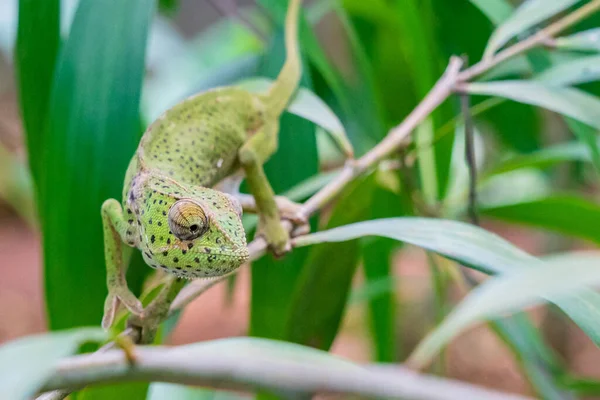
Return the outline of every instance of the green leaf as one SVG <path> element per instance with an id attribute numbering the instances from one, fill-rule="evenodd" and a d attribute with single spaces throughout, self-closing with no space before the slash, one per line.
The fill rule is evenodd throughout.
<path id="1" fill-rule="evenodd" d="M 297 238 L 295 246 L 305 246 L 317 243 L 343 241 L 370 235 L 388 237 L 409 243 L 437 253 L 465 265 L 489 274 L 503 274 L 533 267 L 544 267 L 543 262 L 517 248 L 496 235 L 474 226 L 456 221 L 413 217 L 414 218 L 389 218 L 357 223 Z M 600 344 L 600 294 L 589 289 L 581 289 L 576 293 L 553 301 L 599 346 Z"/>
<path id="2" fill-rule="evenodd" d="M 554 45 L 560 49 L 570 50 L 591 51 L 600 51 L 600 28 L 595 28 L 576 33 L 569 36 L 557 38 Z"/>
<path id="3" fill-rule="evenodd" d="M 44 134 L 55 67 L 60 41 L 59 31 L 60 19 L 60 0 L 20 0 L 16 52 L 16 69 L 18 81 L 21 112 L 25 129 L 29 163 L 38 191 L 39 189 L 42 169 L 41 159 L 46 139 Z"/>
<path id="4" fill-rule="evenodd" d="M 576 262 L 562 258 L 552 261 L 548 260 L 538 268 L 524 268 L 523 270 L 490 279 L 473 290 L 434 331 L 427 335 L 410 356 L 408 363 L 414 366 L 421 366 L 429 362 L 434 355 L 453 338 L 464 330 L 478 322 L 493 317 L 497 317 L 539 304 L 545 300 L 555 301 L 575 290 L 600 283 L 600 271 L 597 267 L 599 259 L 597 255 L 588 257 L 580 256 Z M 510 292 L 510 296 L 505 295 Z"/>
<path id="5" fill-rule="evenodd" d="M 353 158 L 354 152 L 351 144 L 347 136 L 343 125 L 326 103 L 310 90 L 305 88 L 299 88 L 287 108 L 287 111 L 314 123 L 327 131 L 340 149 L 349 158 Z M 265 92 L 274 84 L 272 79 L 256 78 L 241 82 L 239 86 L 249 91 L 256 92 Z"/>
<path id="6" fill-rule="evenodd" d="M 575 85 L 595 81 L 600 79 L 600 54 L 590 56 L 575 58 L 562 63 L 556 64 L 535 77 L 538 80 L 550 85 L 563 86 Z"/>
<path id="7" fill-rule="evenodd" d="M 559 366 L 556 357 L 543 341 L 541 335 L 525 313 L 519 313 L 509 317 L 492 321 L 489 325 L 498 336 L 511 348 L 528 379 L 529 383 L 540 398 L 558 400 L 575 399 L 572 395 L 559 387 L 556 376 L 562 373 L 562 366 Z"/>
<path id="8" fill-rule="evenodd" d="M 46 169 L 39 199 L 43 218 L 45 281 L 49 323 L 52 329 L 98 324 L 101 318 L 104 300 L 106 294 L 102 228 L 100 212 L 101 203 L 109 197 L 120 198 L 125 170 L 140 138 L 139 103 L 148 27 L 154 10 L 154 0 L 108 1 L 81 0 L 75 15 L 70 34 L 59 58 L 49 109 L 48 138 L 44 143 L 43 165 Z"/>
<path id="9" fill-rule="evenodd" d="M 107 334 L 100 328 L 83 328 L 81 329 L 30 336 L 11 341 L 0 346 L 0 398 L 5 399 L 23 400 L 31 398 L 43 385 L 54 369 L 57 362 L 62 358 L 74 354 L 78 349 L 80 345 L 86 342 L 100 342 L 108 339 Z"/>
<path id="10" fill-rule="evenodd" d="M 554 165 L 561 162 L 574 161 L 590 162 L 591 160 L 589 147 L 580 142 L 566 142 L 544 148 L 528 154 L 516 155 L 510 157 L 503 161 L 486 173 L 487 176 L 531 167 L 544 168 Z"/>
<path id="11" fill-rule="evenodd" d="M 506 0 L 469 0 L 474 5 L 495 25 L 499 25 L 510 17 L 514 9 L 512 5 Z"/>
<path id="12" fill-rule="evenodd" d="M 600 232 L 598 228 L 600 221 L 600 207 L 596 203 L 577 196 L 560 195 L 553 196 L 528 202 L 505 205 L 497 207 L 480 207 L 480 212 L 485 215 L 504 220 L 554 230 L 565 234 L 590 240 L 596 243 L 600 243 Z"/>
<path id="13" fill-rule="evenodd" d="M 527 0 L 505 21 L 496 29 L 490 38 L 484 54 L 484 58 L 489 58 L 499 49 L 510 40 L 514 37 L 524 32 L 581 1 L 582 0 L 556 0 L 549 2 L 546 0 Z"/>
<path id="14" fill-rule="evenodd" d="M 311 248 L 295 287 L 287 322 L 285 339 L 325 350 L 329 349 L 339 329 L 345 308 L 355 270 L 358 264 L 360 244 L 354 240 L 349 242 L 318 246 Z M 363 218 L 369 208 L 373 192 L 373 177 L 369 176 L 357 182 L 344 192 L 335 206 L 327 226 L 332 227 L 343 225 Z M 307 320 L 306 315 L 312 316 Z M 332 254 L 337 255 L 333 259 Z"/>
<path id="15" fill-rule="evenodd" d="M 575 88 L 553 87 L 539 82 L 514 80 L 516 81 L 508 81 L 481 83 L 473 83 L 466 86 L 467 91 L 472 94 L 487 95 L 504 97 L 519 102 L 543 107 L 563 115 L 571 117 L 595 128 L 600 129 L 600 115 L 597 111 L 600 107 L 600 99 Z"/>

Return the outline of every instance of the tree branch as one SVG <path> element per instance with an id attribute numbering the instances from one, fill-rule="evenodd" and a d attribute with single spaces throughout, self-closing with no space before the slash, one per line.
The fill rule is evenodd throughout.
<path id="1" fill-rule="evenodd" d="M 159 346 L 148 347 L 142 346 L 136 348 L 136 365 L 130 366 L 121 351 L 113 350 L 100 354 L 82 355 L 65 359 L 59 364 L 43 390 L 53 390 L 69 387 L 82 387 L 93 384 L 133 381 L 155 381 L 206 386 L 223 389 L 255 391 L 259 389 L 265 389 L 280 393 L 331 393 L 388 398 L 405 398 L 429 400 L 446 400 L 474 398 L 492 400 L 528 400 L 523 396 L 506 394 L 447 379 L 419 374 L 403 367 L 375 365 L 361 367 L 349 364 L 347 368 L 333 368 L 327 363 L 319 364 L 307 363 L 300 359 L 292 361 L 288 359 L 279 361 L 258 351 L 250 357 L 221 352 L 218 356 L 212 352 L 199 353 L 187 350 L 185 346 L 174 348 Z"/>

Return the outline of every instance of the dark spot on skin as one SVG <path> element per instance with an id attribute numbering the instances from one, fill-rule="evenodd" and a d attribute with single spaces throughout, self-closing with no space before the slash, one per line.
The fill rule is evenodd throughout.
<path id="1" fill-rule="evenodd" d="M 151 243 L 154 243 L 155 241 L 155 235 L 152 235 L 150 239 L 151 239 Z"/>
<path id="2" fill-rule="evenodd" d="M 134 242 L 132 241 L 128 241 L 128 244 L 131 246 L 135 245 L 134 244 Z"/>
<path id="3" fill-rule="evenodd" d="M 221 239 L 220 238 L 216 238 L 215 241 L 216 244 L 220 244 L 221 243 Z"/>
<path id="4" fill-rule="evenodd" d="M 164 255 L 162 256 L 167 256 L 168 255 L 168 251 L 164 251 L 162 254 Z"/>
<path id="5" fill-rule="evenodd" d="M 193 242 L 192 244 L 191 242 L 187 244 L 188 249 L 192 249 L 193 247 Z"/>
<path id="6" fill-rule="evenodd" d="M 182 267 L 178 266 L 175 268 L 178 270 L 182 270 Z"/>
<path id="7" fill-rule="evenodd" d="M 151 217 L 148 221 L 149 224 L 152 224 L 152 220 Z"/>
<path id="8" fill-rule="evenodd" d="M 151 255 L 146 252 L 143 253 L 145 254 L 147 258 L 152 258 Z"/>
<path id="9" fill-rule="evenodd" d="M 210 253 L 211 251 L 211 249 L 206 247 L 205 246 L 204 250 L 206 253 Z"/>
<path id="10" fill-rule="evenodd" d="M 166 216 L 167 215 L 166 211 L 163 210 L 162 213 L 163 216 Z"/>
<path id="11" fill-rule="evenodd" d="M 196 263 L 200 263 L 200 261 L 198 257 L 197 256 L 194 260 Z"/>
<path id="12" fill-rule="evenodd" d="M 193 267 L 189 265 L 184 266 L 189 269 L 190 269 Z"/>
<path id="13" fill-rule="evenodd" d="M 186 254 L 187 252 L 187 250 L 183 249 L 182 250 L 182 254 Z"/>
<path id="14" fill-rule="evenodd" d="M 168 238 L 166 243 L 169 244 L 171 244 L 171 240 L 172 239 Z"/>
<path id="15" fill-rule="evenodd" d="M 132 214 L 131 208 L 130 210 L 128 207 L 127 212 L 128 214 Z"/>
<path id="16" fill-rule="evenodd" d="M 176 256 L 174 259 L 173 257 L 173 262 L 177 263 L 179 260 Z"/>
<path id="17" fill-rule="evenodd" d="M 132 233 L 132 232 L 128 230 L 126 233 L 127 235 L 131 235 Z"/>
<path id="18" fill-rule="evenodd" d="M 157 222 L 158 227 L 159 226 L 162 226 L 162 222 L 158 221 L 160 222 Z"/>
<path id="19" fill-rule="evenodd" d="M 213 261 L 217 258 L 216 255 L 212 254 L 207 257 L 208 262 L 212 262 Z"/>

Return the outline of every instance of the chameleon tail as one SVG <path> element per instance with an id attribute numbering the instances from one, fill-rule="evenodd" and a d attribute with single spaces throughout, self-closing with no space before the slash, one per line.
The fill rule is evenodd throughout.
<path id="1" fill-rule="evenodd" d="M 285 21 L 285 37 L 286 59 L 283 67 L 275 81 L 266 96 L 267 100 L 267 109 L 276 115 L 280 115 L 286 107 L 297 88 L 301 77 L 301 61 L 298 46 L 298 24 L 299 12 L 301 0 L 290 0 Z"/>

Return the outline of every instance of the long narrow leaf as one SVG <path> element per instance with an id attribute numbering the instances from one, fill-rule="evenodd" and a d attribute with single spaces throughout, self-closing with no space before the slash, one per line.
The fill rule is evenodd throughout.
<path id="1" fill-rule="evenodd" d="M 472 94 L 498 96 L 503 97 L 524 103 L 543 107 L 563 115 L 571 117 L 596 128 L 600 130 L 600 113 L 597 112 L 600 108 L 600 99 L 575 88 L 554 87 L 538 82 L 515 80 L 517 81 L 509 81 L 482 83 L 474 83 L 466 86 L 467 91 Z"/>
<path id="2" fill-rule="evenodd" d="M 511 15 L 513 11 L 513 7 L 508 0 L 470 0 L 470 2 L 478 8 L 494 25 L 498 25 L 507 20 Z"/>
<path id="3" fill-rule="evenodd" d="M 357 223 L 302 237 L 296 240 L 296 246 L 304 246 L 317 243 L 343 241 L 370 235 L 387 237 L 413 244 L 432 251 L 471 267 L 487 273 L 498 274 L 512 273 L 533 267 L 544 268 L 543 262 L 519 249 L 497 236 L 480 228 L 454 221 L 423 218 L 389 218 Z M 584 288 L 573 294 L 553 301 L 579 325 L 596 344 L 600 344 L 600 294 Z"/>
<path id="4" fill-rule="evenodd" d="M 92 341 L 99 342 L 107 339 L 107 334 L 99 328 L 83 328 L 75 330 L 31 336 L 9 342 L 0 347 L 0 398 L 5 399 L 24 400 L 32 397 L 44 383 L 51 374 L 57 362 L 62 358 L 75 353 L 82 343 Z"/>
<path id="5" fill-rule="evenodd" d="M 489 41 L 485 51 L 484 57 L 490 57 L 512 38 L 528 30 L 538 24 L 550 18 L 581 1 L 582 0 L 555 0 L 551 1 L 543 0 L 527 0 L 512 14 L 510 18 L 500 25 L 492 35 Z"/>
<path id="6" fill-rule="evenodd" d="M 577 58 L 555 65 L 536 76 L 536 79 L 545 83 L 558 86 L 566 86 L 575 85 L 583 83 L 595 81 L 600 79 L 600 55 L 593 55 L 591 56 Z"/>
<path id="7" fill-rule="evenodd" d="M 596 255 L 588 258 L 578 257 L 576 262 L 563 258 L 553 262 L 548 260 L 543 267 L 527 269 L 491 279 L 473 290 L 438 327 L 419 344 L 407 362 L 416 366 L 421 366 L 429 362 L 436 352 L 462 331 L 479 321 L 493 317 L 497 317 L 541 303 L 544 299 L 549 300 L 556 300 L 574 290 L 600 284 L 600 270 L 597 265 L 600 260 Z M 510 296 L 505 295 L 510 292 Z"/>
<path id="8" fill-rule="evenodd" d="M 134 151 L 140 136 L 139 104 L 148 26 L 154 10 L 154 0 L 118 1 L 82 0 L 75 15 L 70 34 L 60 57 L 50 103 L 48 135 L 44 145 L 43 165 L 46 169 L 39 199 L 44 219 L 43 224 L 46 295 L 50 327 L 54 329 L 99 324 L 106 293 L 102 227 L 100 213 L 101 203 L 109 197 L 120 199 L 126 166 Z"/>
<path id="9" fill-rule="evenodd" d="M 600 221 L 600 207 L 595 203 L 580 197 L 565 195 L 556 195 L 529 202 L 512 204 L 486 208 L 482 208 L 481 212 L 485 215 L 513 222 L 536 226 L 553 230 L 574 236 L 590 240 L 596 243 L 600 243 L 600 232 L 598 228 Z"/>
<path id="10" fill-rule="evenodd" d="M 60 27 L 60 0 L 19 0 L 19 16 L 16 53 L 17 74 L 18 78 L 21 112 L 25 129 L 30 166 L 36 185 L 40 185 L 40 175 L 42 151 L 44 147 L 44 133 L 49 103 L 60 39 L 59 31 Z"/>
<path id="11" fill-rule="evenodd" d="M 569 50 L 596 51 L 600 51 L 600 28 L 594 28 L 568 36 L 559 38 L 556 39 L 555 44 L 558 48 Z"/>

